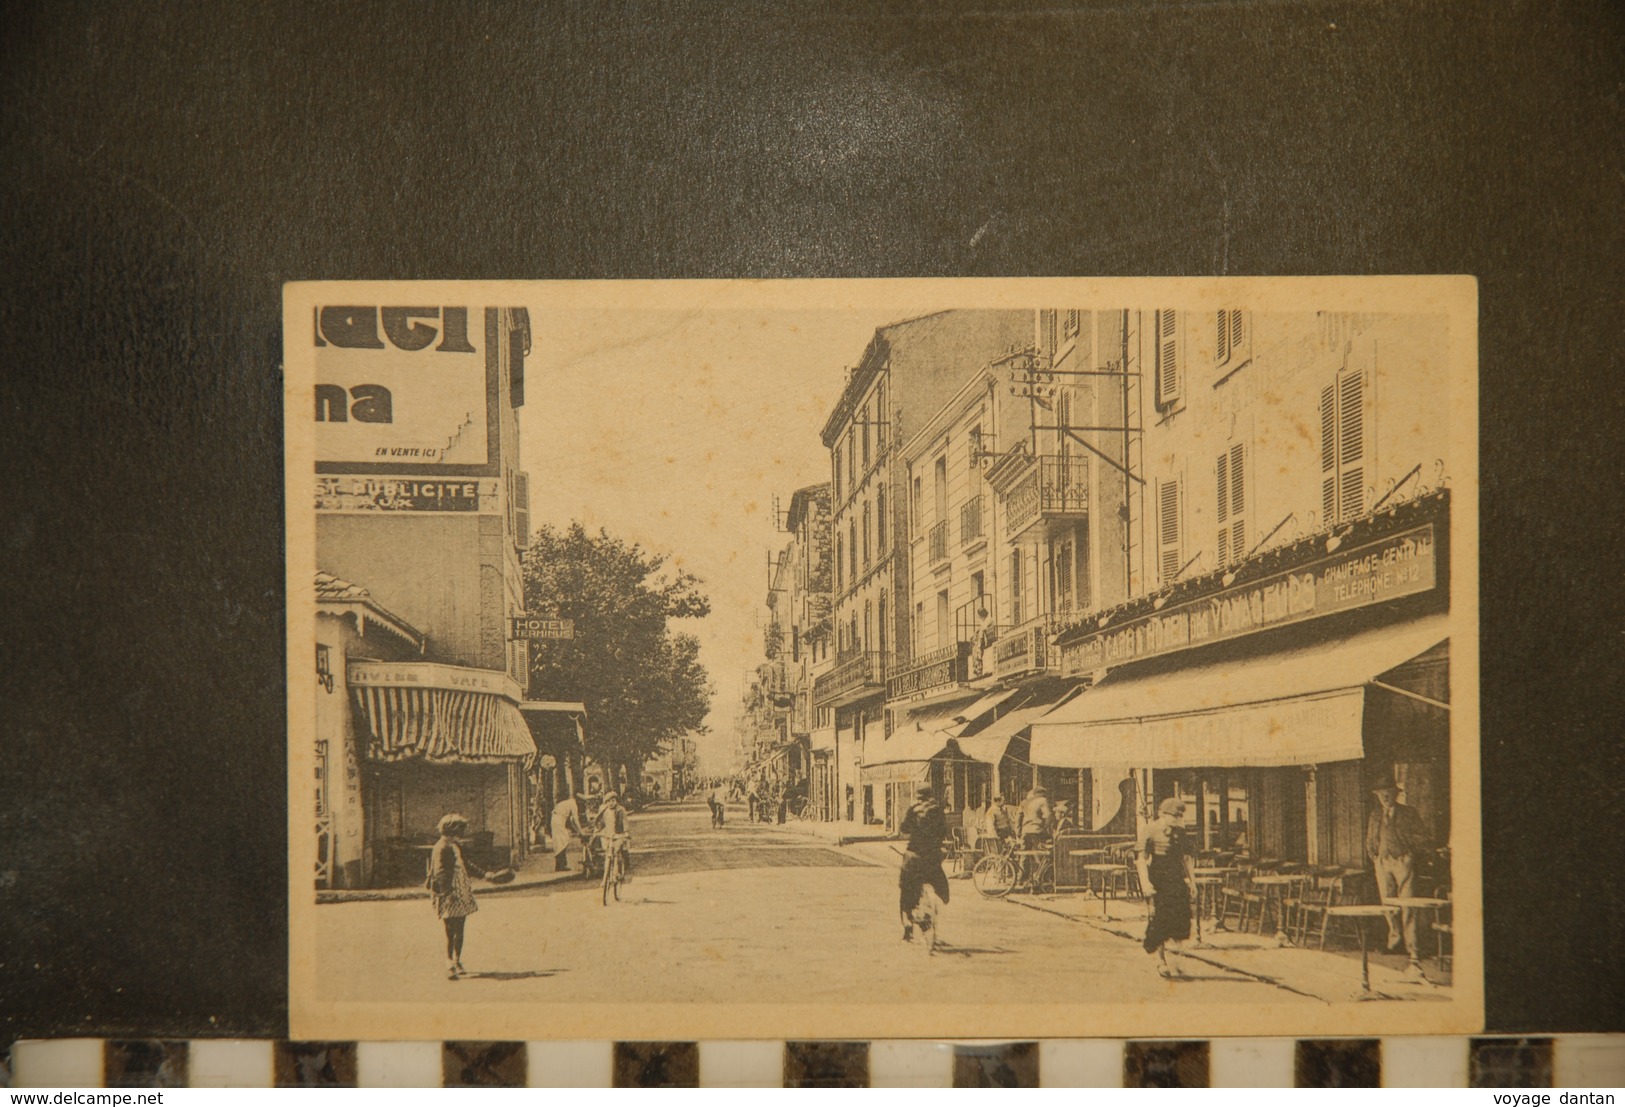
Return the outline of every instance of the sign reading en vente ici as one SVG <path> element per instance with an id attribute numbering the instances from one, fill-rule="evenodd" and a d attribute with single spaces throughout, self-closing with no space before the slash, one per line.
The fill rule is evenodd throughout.
<path id="1" fill-rule="evenodd" d="M 1355 549 L 1320 562 L 1172 607 L 1062 646 L 1062 673 L 1073 675 L 1245 635 L 1252 632 L 1350 610 L 1429 591 L 1437 585 L 1437 568 L 1433 526 L 1429 524 Z"/>

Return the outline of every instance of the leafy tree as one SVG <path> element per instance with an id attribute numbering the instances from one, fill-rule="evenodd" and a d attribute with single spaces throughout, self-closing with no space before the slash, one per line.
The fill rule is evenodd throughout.
<path id="1" fill-rule="evenodd" d="M 613 773 L 624 770 L 629 781 L 640 781 L 642 765 L 672 739 L 700 730 L 714 692 L 698 656 L 699 644 L 694 636 L 669 630 L 669 620 L 705 617 L 711 608 L 696 576 L 669 569 L 665 558 L 605 533 L 590 534 L 579 522 L 565 529 L 545 526 L 534 536 L 524 561 L 524 583 L 527 611 L 540 616 L 575 620 L 574 640 L 533 642 L 531 648 L 531 688 L 553 698 L 581 701 L 587 706 L 586 753 Z"/>

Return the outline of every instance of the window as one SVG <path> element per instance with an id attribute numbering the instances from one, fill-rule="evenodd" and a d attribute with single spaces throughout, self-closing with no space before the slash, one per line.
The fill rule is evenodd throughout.
<path id="1" fill-rule="evenodd" d="M 1054 356 L 1059 344 L 1057 332 L 1058 320 L 1058 311 L 1046 309 L 1039 312 L 1038 321 L 1038 327 L 1039 331 L 1038 340 L 1041 352 Z"/>
<path id="2" fill-rule="evenodd" d="M 1161 584 L 1166 585 L 1173 583 L 1184 566 L 1182 558 L 1181 540 L 1183 499 L 1180 481 L 1170 480 L 1157 483 L 1157 513 L 1156 522 L 1158 560 Z"/>
<path id="3" fill-rule="evenodd" d="M 921 536 L 921 517 L 922 479 L 918 476 L 914 476 L 912 485 L 911 524 L 915 538 Z"/>
<path id="4" fill-rule="evenodd" d="M 949 597 L 947 590 L 942 590 L 937 593 L 936 600 L 936 645 L 939 649 L 951 641 Z"/>
<path id="5" fill-rule="evenodd" d="M 849 524 L 848 543 L 850 566 L 850 575 L 853 581 L 857 580 L 859 570 L 858 565 L 858 534 L 857 523 L 855 519 Z"/>
<path id="6" fill-rule="evenodd" d="M 934 466 L 935 506 L 935 521 L 941 522 L 947 519 L 948 511 L 948 498 L 947 465 L 945 455 L 936 459 Z"/>
<path id="7" fill-rule="evenodd" d="M 840 445 L 838 441 L 832 452 L 832 466 L 833 480 L 832 489 L 838 501 L 842 485 L 842 459 Z"/>
<path id="8" fill-rule="evenodd" d="M 848 480 L 847 489 L 849 494 L 855 489 L 858 477 L 856 461 L 856 431 L 849 430 L 847 438 L 847 476 Z"/>
<path id="9" fill-rule="evenodd" d="M 874 640 L 873 604 L 869 600 L 864 603 L 863 626 L 864 631 L 863 640 L 866 643 Z"/>
<path id="10" fill-rule="evenodd" d="M 1073 569 L 1074 547 L 1072 541 L 1068 539 L 1052 545 L 1051 572 L 1052 594 L 1052 611 L 1056 613 L 1065 613 L 1071 611 L 1073 604 Z"/>
<path id="11" fill-rule="evenodd" d="M 1021 550 L 1017 549 L 1011 552 L 1010 571 L 1009 616 L 1013 625 L 1019 625 L 1024 621 L 1023 600 L 1023 559 Z"/>
<path id="12" fill-rule="evenodd" d="M 1075 336 L 1080 332 L 1082 310 L 1072 309 L 1065 312 L 1063 335 L 1068 338 Z"/>
<path id="13" fill-rule="evenodd" d="M 920 637 L 923 626 L 923 602 L 917 602 L 915 606 L 914 621 L 911 631 L 912 649 L 913 655 L 917 657 L 922 651 Z"/>
<path id="14" fill-rule="evenodd" d="M 1180 398 L 1182 381 L 1178 313 L 1172 310 L 1160 310 L 1154 313 L 1154 334 L 1156 343 L 1155 401 L 1158 407 L 1167 408 L 1173 406 Z"/>
<path id="15" fill-rule="evenodd" d="M 1240 309 L 1229 309 L 1216 311 L 1216 332 L 1215 365 L 1227 372 L 1238 368 L 1248 360 L 1250 355 L 1250 314 Z"/>
<path id="16" fill-rule="evenodd" d="M 871 566 L 871 526 L 870 505 L 866 500 L 863 507 L 862 524 L 862 543 L 863 565 L 866 570 Z"/>
<path id="17" fill-rule="evenodd" d="M 1363 375 L 1349 372 L 1338 377 L 1334 384 L 1323 389 L 1321 399 L 1322 455 L 1322 514 L 1324 524 L 1328 526 L 1363 514 L 1365 507 L 1365 475 L 1366 462 L 1364 424 L 1365 387 Z"/>
<path id="18" fill-rule="evenodd" d="M 886 488 L 883 483 L 877 490 L 876 511 L 876 531 L 875 542 L 877 554 L 883 555 L 886 549 L 887 536 L 886 495 Z"/>
<path id="19" fill-rule="evenodd" d="M 878 603 L 877 646 L 878 652 L 884 655 L 888 649 L 887 618 L 887 611 L 886 592 L 881 592 Z"/>
<path id="20" fill-rule="evenodd" d="M 1217 488 L 1218 560 L 1220 567 L 1244 559 L 1248 552 L 1246 469 L 1246 448 L 1240 443 L 1231 446 L 1227 452 L 1219 454 L 1216 464 Z"/>
<path id="21" fill-rule="evenodd" d="M 836 539 L 835 562 L 835 581 L 837 589 L 843 587 L 844 577 L 844 543 L 842 537 L 837 535 Z"/>

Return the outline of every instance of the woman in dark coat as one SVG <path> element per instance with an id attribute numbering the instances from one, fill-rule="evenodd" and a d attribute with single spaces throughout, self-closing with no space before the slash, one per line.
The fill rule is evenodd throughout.
<path id="1" fill-rule="evenodd" d="M 432 850 L 426 883 L 437 915 L 444 924 L 448 962 L 447 976 L 454 980 L 465 973 L 461 960 L 466 917 L 478 910 L 472 891 L 470 876 L 487 877 L 486 872 L 465 858 L 461 842 L 468 832 L 468 822 L 464 816 L 448 813 L 438 824 L 439 838 Z"/>
<path id="2" fill-rule="evenodd" d="M 1137 863 L 1142 890 L 1153 901 L 1143 945 L 1146 952 L 1158 954 L 1158 971 L 1163 977 L 1182 976 L 1180 970 L 1169 965 L 1168 947 L 1189 938 L 1191 930 L 1191 889 L 1193 862 L 1183 821 L 1185 804 L 1177 798 L 1168 798 L 1159 805 L 1159 817 L 1147 825 L 1141 836 Z"/>

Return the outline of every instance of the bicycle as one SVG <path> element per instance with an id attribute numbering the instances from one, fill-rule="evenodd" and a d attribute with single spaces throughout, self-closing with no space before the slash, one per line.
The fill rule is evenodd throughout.
<path id="1" fill-rule="evenodd" d="M 972 884 L 981 895 L 988 898 L 1001 898 L 1018 889 L 1036 893 L 1052 885 L 1052 858 L 1046 853 L 1033 865 L 1028 857 L 1017 857 L 1014 844 L 1002 841 L 976 864 L 971 873 Z"/>
<path id="2" fill-rule="evenodd" d="M 601 886 L 601 900 L 603 905 L 608 905 L 612 891 L 615 901 L 621 901 L 621 888 L 625 878 L 627 839 L 623 836 L 619 836 L 608 843 L 605 849 L 603 874 Z"/>

